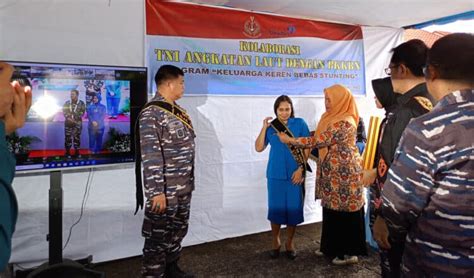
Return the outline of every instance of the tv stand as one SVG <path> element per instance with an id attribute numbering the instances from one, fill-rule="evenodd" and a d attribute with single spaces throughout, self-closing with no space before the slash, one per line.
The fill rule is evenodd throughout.
<path id="1" fill-rule="evenodd" d="M 62 229 L 63 225 L 62 221 L 63 203 L 62 176 L 62 171 L 50 171 L 49 208 L 49 234 L 46 236 L 49 243 L 49 261 L 34 269 L 24 270 L 18 270 L 16 273 L 16 277 L 38 278 L 49 277 L 61 278 L 64 277 L 72 278 L 77 277 L 105 277 L 104 273 L 86 268 L 92 264 L 92 255 L 80 260 L 75 261 L 63 258 L 63 246 Z"/>

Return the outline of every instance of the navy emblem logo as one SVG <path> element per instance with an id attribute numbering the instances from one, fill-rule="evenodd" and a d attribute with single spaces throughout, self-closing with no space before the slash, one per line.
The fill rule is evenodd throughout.
<path id="1" fill-rule="evenodd" d="M 186 136 L 185 135 L 184 128 L 181 128 L 177 130 L 176 133 L 178 138 L 182 138 Z"/>
<path id="2" fill-rule="evenodd" d="M 422 107 L 428 111 L 431 111 L 433 108 L 433 106 L 429 99 L 420 96 L 416 96 L 415 99 Z"/>
<path id="3" fill-rule="evenodd" d="M 261 29 L 260 25 L 256 19 L 252 16 L 251 15 L 249 20 L 245 21 L 244 26 L 244 30 L 243 34 L 248 37 L 251 38 L 257 38 L 261 36 Z"/>

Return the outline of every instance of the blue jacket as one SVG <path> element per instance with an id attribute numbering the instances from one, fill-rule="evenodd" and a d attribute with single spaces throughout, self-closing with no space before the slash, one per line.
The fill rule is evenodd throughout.
<path id="1" fill-rule="evenodd" d="M 15 159 L 7 147 L 4 122 L 0 121 L 0 197 L 0 270 L 4 270 L 8 263 L 11 253 L 11 241 L 17 218 L 18 210 L 16 197 L 11 185 L 14 177 L 15 169 Z"/>
<path id="2" fill-rule="evenodd" d="M 99 103 L 95 104 L 91 103 L 89 107 L 87 109 L 88 120 L 89 120 L 88 124 L 88 128 L 95 128 L 92 126 L 92 122 L 95 121 L 98 123 L 97 129 L 104 129 L 104 120 L 106 116 L 106 107 L 103 105 Z"/>
<path id="3" fill-rule="evenodd" d="M 266 132 L 265 141 L 265 145 L 270 144 L 271 148 L 270 149 L 269 159 L 267 167 L 267 178 L 271 179 L 290 180 L 294 171 L 297 169 L 298 165 L 296 161 L 293 157 L 287 145 L 283 144 L 279 139 L 274 128 L 270 126 Z M 288 127 L 295 137 L 309 137 L 310 133 L 307 125 L 302 118 L 290 118 L 288 121 Z"/>

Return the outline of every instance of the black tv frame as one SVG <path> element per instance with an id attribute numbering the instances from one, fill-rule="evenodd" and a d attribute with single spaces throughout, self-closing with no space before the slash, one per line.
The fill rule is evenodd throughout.
<path id="1" fill-rule="evenodd" d="M 30 165 L 18 164 L 17 161 L 16 170 L 17 174 L 24 174 L 56 171 L 65 170 L 86 170 L 93 167 L 110 167 L 114 165 L 132 164 L 135 159 L 135 146 L 134 142 L 135 136 L 133 127 L 139 112 L 147 101 L 148 95 L 148 71 L 147 67 L 108 65 L 86 64 L 63 63 L 28 61 L 18 61 L 9 60 L 4 61 L 11 64 L 16 68 L 22 66 L 36 66 L 69 68 L 81 68 L 100 69 L 119 70 L 135 72 L 142 72 L 141 77 L 139 85 L 135 90 L 140 90 L 140 93 L 132 91 L 132 83 L 130 89 L 130 152 L 122 153 L 114 153 L 97 155 L 92 158 L 105 158 L 110 159 L 106 162 L 102 161 L 98 163 L 92 164 L 94 160 L 88 161 L 91 163 L 87 164 L 87 160 L 81 160 L 73 158 L 68 159 L 62 157 L 54 161 L 55 167 L 51 167 L 45 168 L 45 162 L 41 168 L 41 163 L 35 163 Z M 83 132 L 88 128 L 83 125 Z M 64 79 L 75 79 L 70 77 Z M 107 131 L 107 129 L 104 134 L 104 138 Z M 79 162 L 77 166 L 75 162 Z M 125 80 L 131 80 L 130 78 Z"/>
<path id="2" fill-rule="evenodd" d="M 48 277 L 55 276 L 68 277 L 73 274 L 83 277 L 105 277 L 104 273 L 94 271 L 88 268 L 92 261 L 91 255 L 82 260 L 74 261 L 63 258 L 62 218 L 63 206 L 62 172 L 66 172 L 89 169 L 93 167 L 109 167 L 126 163 L 132 163 L 135 157 L 134 130 L 134 126 L 139 112 L 147 101 L 148 96 L 147 91 L 147 78 L 148 76 L 146 67 L 112 66 L 80 64 L 72 64 L 41 62 L 11 61 L 5 61 L 13 65 L 55 65 L 63 67 L 91 67 L 115 69 L 128 69 L 143 70 L 143 78 L 142 82 L 143 86 L 141 96 L 132 98 L 133 91 L 130 95 L 130 139 L 131 143 L 129 155 L 130 160 L 121 162 L 117 161 L 113 163 L 72 167 L 66 167 L 48 168 L 28 170 L 17 169 L 16 174 L 24 175 L 28 175 L 40 172 L 49 173 L 50 177 L 49 202 L 49 232 L 46 239 L 49 243 L 49 260 L 45 263 L 37 268 L 20 271 L 19 276 L 40 277 Z"/>

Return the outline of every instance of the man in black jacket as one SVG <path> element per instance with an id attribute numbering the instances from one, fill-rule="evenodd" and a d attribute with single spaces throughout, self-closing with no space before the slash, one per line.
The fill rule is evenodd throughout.
<path id="1" fill-rule="evenodd" d="M 397 98 L 397 103 L 392 115 L 387 119 L 381 141 L 380 150 L 381 156 L 386 164 L 386 170 L 387 172 L 392 162 L 402 134 L 411 119 L 415 118 L 428 112 L 432 109 L 434 101 L 428 93 L 423 73 L 423 67 L 425 66 L 428 48 L 421 40 L 410 40 L 400 45 L 393 49 L 393 55 L 389 65 L 385 70 L 386 74 L 390 76 L 393 89 L 394 92 L 400 94 Z M 378 214 L 373 227 L 375 241 L 376 241 L 381 249 L 381 264 L 383 277 L 399 277 L 401 261 L 404 247 L 404 242 L 395 242 L 389 236 L 387 226 L 382 214 Z"/>

